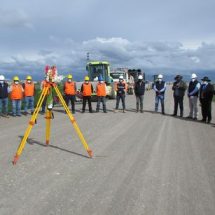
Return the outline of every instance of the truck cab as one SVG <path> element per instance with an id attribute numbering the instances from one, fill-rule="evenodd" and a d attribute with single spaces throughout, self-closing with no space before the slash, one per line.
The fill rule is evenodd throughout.
<path id="1" fill-rule="evenodd" d="M 109 63 L 106 61 L 92 61 L 87 63 L 86 70 L 88 71 L 88 75 L 90 79 L 90 81 L 97 81 L 99 76 L 102 76 L 104 80 L 107 83 L 105 84 L 109 84 L 113 81 L 112 80 L 110 77 L 110 70 Z"/>
<path id="2" fill-rule="evenodd" d="M 88 71 L 88 75 L 90 79 L 90 81 L 94 84 L 92 85 L 96 85 L 99 76 L 102 76 L 105 83 L 106 83 L 107 89 L 107 96 L 110 98 L 116 98 L 116 93 L 114 89 L 113 82 L 113 80 L 111 76 L 110 75 L 110 67 L 109 62 L 105 61 L 89 61 L 86 66 L 86 70 Z"/>

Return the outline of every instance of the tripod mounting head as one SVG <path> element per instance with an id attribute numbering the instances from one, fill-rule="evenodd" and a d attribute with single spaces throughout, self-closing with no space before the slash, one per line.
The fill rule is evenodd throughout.
<path id="1" fill-rule="evenodd" d="M 57 80 L 58 73 L 57 71 L 57 67 L 54 65 L 50 67 L 48 64 L 45 68 L 45 78 L 47 82 L 51 83 L 55 83 Z"/>

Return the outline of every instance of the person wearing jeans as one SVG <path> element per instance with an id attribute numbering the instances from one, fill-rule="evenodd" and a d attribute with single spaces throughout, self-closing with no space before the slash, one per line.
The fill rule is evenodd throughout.
<path id="1" fill-rule="evenodd" d="M 67 77 L 67 81 L 64 83 L 64 87 L 65 101 L 68 107 L 70 101 L 71 105 L 72 113 L 75 114 L 75 108 L 76 92 L 76 81 L 75 83 L 72 79 L 72 75 L 70 73 Z"/>
<path id="2" fill-rule="evenodd" d="M 5 81 L 5 77 L 2 75 L 0 75 L 0 114 L 3 116 L 8 116 L 8 96 L 9 90 L 8 85 Z"/>
<path id="3" fill-rule="evenodd" d="M 89 110 L 90 113 L 93 113 L 91 102 L 91 98 L 93 91 L 93 85 L 90 83 L 89 78 L 88 76 L 85 76 L 85 80 L 81 87 L 81 92 L 83 96 L 83 102 L 82 109 L 82 113 L 85 113 L 86 102 L 88 102 Z"/>
<path id="4" fill-rule="evenodd" d="M 28 109 L 29 107 L 30 111 L 32 115 L 34 111 L 34 96 L 27 96 L 24 98 L 25 104 L 24 112 L 25 110 L 25 112 L 23 113 L 28 114 Z"/>
<path id="5" fill-rule="evenodd" d="M 135 88 L 134 88 L 136 99 L 136 111 L 138 114 L 139 110 L 139 106 L 140 108 L 140 112 L 143 113 L 143 102 L 145 90 L 145 82 L 143 81 L 143 77 L 144 76 L 140 75 L 138 76 L 138 80 L 135 84 Z"/>
<path id="6" fill-rule="evenodd" d="M 23 84 L 24 94 L 25 98 L 24 99 L 25 102 L 24 113 L 26 116 L 28 113 L 28 108 L 30 109 L 31 113 L 32 114 L 33 114 L 34 108 L 34 100 L 35 90 L 35 86 L 32 80 L 32 77 L 31 76 L 27 76 L 26 78 L 26 82 Z"/>
<path id="7" fill-rule="evenodd" d="M 21 105 L 22 101 L 21 103 L 23 97 L 23 93 L 24 91 L 22 86 L 19 82 L 19 80 L 18 76 L 15 76 L 13 79 L 14 83 L 12 84 L 10 89 L 10 93 L 12 104 L 12 112 L 13 116 L 21 116 Z"/>
<path id="8" fill-rule="evenodd" d="M 200 87 L 201 86 L 198 80 L 197 79 L 197 75 L 193 73 L 191 76 L 191 80 L 189 84 L 188 91 L 189 104 L 190 112 L 187 118 L 194 119 L 192 120 L 197 120 L 198 114 L 198 108 L 197 106 L 198 98 Z"/>
<path id="9" fill-rule="evenodd" d="M 99 81 L 96 87 L 97 99 L 97 103 L 96 112 L 99 112 L 100 107 L 100 103 L 104 104 L 103 105 L 103 112 L 106 113 L 107 113 L 106 106 L 106 93 L 107 95 L 106 91 L 107 93 L 106 85 L 104 81 L 102 76 L 99 76 L 98 81 Z"/>
<path id="10" fill-rule="evenodd" d="M 165 96 L 166 84 L 164 80 L 163 82 L 163 75 L 159 74 L 161 75 L 158 75 L 158 79 L 155 83 L 154 85 L 154 89 L 156 94 L 155 101 L 155 112 L 159 112 L 158 111 L 159 102 L 161 102 L 161 104 L 162 114 L 165 115 L 164 101 L 165 97 L 164 94 Z"/>

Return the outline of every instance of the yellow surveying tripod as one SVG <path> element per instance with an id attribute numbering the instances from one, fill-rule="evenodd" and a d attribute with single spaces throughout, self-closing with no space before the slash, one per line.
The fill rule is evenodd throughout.
<path id="1" fill-rule="evenodd" d="M 68 107 L 65 102 L 61 93 L 58 88 L 56 83 L 51 82 L 46 82 L 46 83 L 39 98 L 37 105 L 31 118 L 29 122 L 29 124 L 26 130 L 23 138 L 20 144 L 14 157 L 13 164 L 15 165 L 17 162 L 25 146 L 26 142 L 35 123 L 39 112 L 43 102 L 45 98 L 52 88 L 54 88 L 54 89 L 70 120 L 82 143 L 90 158 L 92 158 L 93 154 L 86 141 L 74 117 L 71 113 Z M 50 139 L 50 133 L 52 114 L 52 109 L 47 108 L 46 111 L 46 118 L 45 116 L 46 122 L 46 143 L 48 146 Z"/>

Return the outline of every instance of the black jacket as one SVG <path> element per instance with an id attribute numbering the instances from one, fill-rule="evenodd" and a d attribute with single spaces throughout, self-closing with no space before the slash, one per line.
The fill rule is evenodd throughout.
<path id="1" fill-rule="evenodd" d="M 140 95 L 144 95 L 145 91 L 145 82 L 143 81 L 137 81 L 135 84 L 135 89 L 134 87 L 135 95 L 140 96 Z"/>
<path id="2" fill-rule="evenodd" d="M 208 83 L 206 87 L 205 86 L 204 84 L 201 85 L 200 90 L 200 102 L 206 102 L 204 101 L 208 102 L 212 102 L 214 91 L 214 86 L 212 84 Z"/>
<path id="3" fill-rule="evenodd" d="M 1 84 L 0 82 L 0 98 L 3 99 L 8 97 L 8 85 L 5 81 L 4 84 Z"/>
<path id="4" fill-rule="evenodd" d="M 181 80 L 182 81 L 177 82 L 176 80 L 173 84 L 172 90 L 174 91 L 173 94 L 175 96 L 179 97 L 183 97 L 185 94 L 185 92 L 187 88 L 187 86 L 185 82 Z"/>

